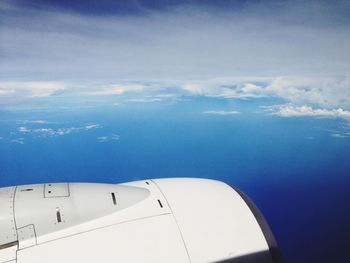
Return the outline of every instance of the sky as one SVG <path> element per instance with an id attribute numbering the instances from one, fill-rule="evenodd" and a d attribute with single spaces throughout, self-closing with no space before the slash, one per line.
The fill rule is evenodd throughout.
<path id="1" fill-rule="evenodd" d="M 349 244 L 350 198 L 350 62 L 350 1 L 246 1 L 235 0 L 197 1 L 160 0 L 128 1 L 89 1 L 0 0 L 0 186 L 64 181 L 114 183 L 150 178 L 188 176 L 218 179 L 238 187 L 252 197 L 269 222 L 287 262 L 346 262 Z"/>
<path id="2" fill-rule="evenodd" d="M 101 5 L 93 1 L 37 1 L 1 1 L 1 61 L 0 104 L 7 107 L 51 97 L 68 97 L 68 98 L 111 95 L 131 93 L 142 97 L 144 92 L 149 96 L 169 93 L 174 96 L 195 95 L 229 98 L 273 97 L 282 99 L 291 104 L 292 110 L 302 114 L 300 106 L 311 106 L 323 110 L 349 110 L 350 99 L 349 83 L 350 33 L 349 1 L 230 1 L 126 1 L 102 1 Z M 315 114 L 314 110 L 304 110 L 304 114 Z"/>

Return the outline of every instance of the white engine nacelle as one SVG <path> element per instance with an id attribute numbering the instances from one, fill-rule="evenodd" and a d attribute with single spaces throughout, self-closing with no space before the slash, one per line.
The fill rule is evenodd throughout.
<path id="1" fill-rule="evenodd" d="M 86 263 L 107 262 L 141 262 L 145 263 L 184 262 L 188 263 L 217 262 L 240 262 L 273 263 L 281 262 L 281 258 L 273 236 L 265 220 L 255 206 L 244 194 L 222 182 L 207 179 L 175 178 L 139 181 L 115 185 L 109 184 L 63 183 L 34 185 L 0 188 L 0 263 L 65 263 L 82 262 Z"/>

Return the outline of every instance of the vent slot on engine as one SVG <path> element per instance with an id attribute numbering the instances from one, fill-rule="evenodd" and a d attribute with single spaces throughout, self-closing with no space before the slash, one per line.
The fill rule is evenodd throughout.
<path id="1" fill-rule="evenodd" d="M 61 223 L 62 221 L 61 213 L 59 208 L 56 208 L 56 211 L 57 223 Z"/>
<path id="2" fill-rule="evenodd" d="M 112 192 L 111 194 L 112 200 L 114 205 L 118 205 L 117 204 L 115 193 Z"/>
<path id="3" fill-rule="evenodd" d="M 160 207 L 163 208 L 163 205 L 159 199 L 157 200 Z"/>

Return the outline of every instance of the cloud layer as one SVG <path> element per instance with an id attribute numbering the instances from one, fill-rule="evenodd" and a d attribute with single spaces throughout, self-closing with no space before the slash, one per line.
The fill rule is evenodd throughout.
<path id="1" fill-rule="evenodd" d="M 298 107 L 299 106 L 283 105 L 279 105 L 281 106 L 264 107 L 266 112 L 267 111 L 272 113 L 271 114 L 280 116 L 285 117 L 317 117 L 336 118 L 340 118 L 348 120 L 350 120 L 350 111 L 344 110 L 340 108 L 336 109 L 330 109 L 314 108 L 310 106 L 306 106 L 306 105 Z"/>
<path id="2" fill-rule="evenodd" d="M 54 137 L 61 136 L 84 131 L 89 131 L 87 130 L 102 128 L 102 126 L 98 124 L 87 124 L 87 125 L 80 127 L 69 127 L 57 128 L 57 129 L 49 127 L 33 128 L 29 128 L 26 126 L 20 126 L 17 131 L 22 134 L 30 134 L 37 137 Z"/>
<path id="3" fill-rule="evenodd" d="M 122 102 L 128 103 L 157 102 L 187 96 L 201 96 L 228 99 L 280 98 L 297 107 L 305 105 L 330 110 L 337 109 L 350 110 L 350 21 L 349 17 L 350 5 L 345 1 L 339 1 L 335 4 L 327 1 L 284 1 L 278 4 L 273 1 L 266 1 L 262 4 L 248 3 L 238 8 L 233 5 L 181 5 L 161 10 L 154 10 L 141 14 L 114 15 L 102 16 L 53 10 L 33 9 L 6 1 L 0 4 L 1 19 L 0 70 L 3 79 L 0 83 L 0 106 L 21 104 L 48 98 L 70 98 L 77 101 L 87 96 L 92 98 L 131 95 Z"/>
<path id="4" fill-rule="evenodd" d="M 109 136 L 103 136 L 97 137 L 97 141 L 101 143 L 112 142 L 118 141 L 120 138 L 121 137 L 117 134 L 113 134 Z"/>
<path id="5" fill-rule="evenodd" d="M 238 111 L 234 111 L 230 110 L 232 111 L 216 110 L 211 110 L 207 111 L 204 111 L 203 114 L 219 115 L 236 115 L 241 113 Z"/>
<path id="6" fill-rule="evenodd" d="M 345 15 L 344 9 L 350 9 L 346 4 L 331 5 L 319 2 L 312 4 L 299 1 L 287 1 L 278 5 L 269 3 L 247 5 L 245 9 L 235 10 L 222 8 L 214 9 L 191 6 L 180 6 L 160 12 L 154 11 L 142 16 L 135 15 L 119 16 L 92 16 L 80 14 L 29 9 L 8 4 L 12 9 L 2 9 L 1 46 L 2 59 L 1 66 L 4 75 L 10 78 L 67 80 L 82 81 L 129 79 L 193 79 L 229 76 L 238 76 L 316 74 L 348 74 L 350 55 L 347 48 L 350 44 L 349 22 Z"/>

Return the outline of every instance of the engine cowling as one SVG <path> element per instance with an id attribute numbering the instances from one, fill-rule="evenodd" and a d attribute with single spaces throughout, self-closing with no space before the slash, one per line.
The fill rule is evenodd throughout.
<path id="1" fill-rule="evenodd" d="M 256 207 L 244 194 L 224 183 L 214 180 L 186 178 L 171 178 L 140 181 L 114 185 L 110 184 L 72 183 L 30 185 L 0 188 L 0 262 L 35 263 L 58 262 L 202 262 L 259 262 L 274 263 L 281 262 L 280 254 L 271 231 L 263 217 Z"/>

